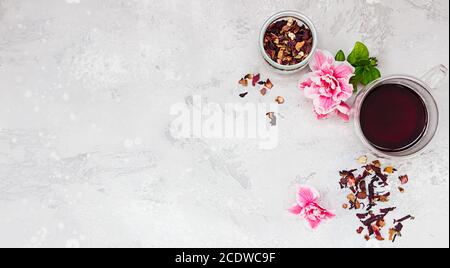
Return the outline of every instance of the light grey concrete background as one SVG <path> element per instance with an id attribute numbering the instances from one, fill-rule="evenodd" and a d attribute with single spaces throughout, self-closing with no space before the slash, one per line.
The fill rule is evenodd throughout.
<path id="1" fill-rule="evenodd" d="M 438 63 L 449 64 L 449 4 L 447 0 L 253 0 L 249 1 L 183 0 L 0 0 L 0 247 L 393 247 L 449 247 L 449 79 L 434 93 L 442 111 L 441 130 L 432 146 L 423 154 L 411 160 L 392 163 L 412 178 L 405 194 L 392 197 L 401 214 L 413 213 L 418 219 L 407 225 L 403 236 L 396 244 L 367 242 L 355 234 L 358 224 L 353 214 L 340 209 L 346 196 L 337 187 L 337 170 L 355 166 L 354 158 L 367 153 L 354 134 L 352 126 L 335 119 L 316 121 L 311 111 L 311 105 L 295 87 L 301 75 L 277 76 L 261 60 L 256 42 L 262 22 L 275 12 L 290 9 L 302 11 L 316 22 L 320 38 L 320 47 L 335 52 L 341 48 L 349 50 L 355 41 L 362 39 L 379 59 L 383 74 L 405 73 L 419 76 Z M 272 79 L 276 86 L 272 94 L 283 95 L 288 102 L 280 108 L 280 144 L 275 150 L 261 151 L 253 140 L 175 140 L 168 130 L 173 117 L 169 113 L 170 106 L 200 94 L 208 101 L 220 103 L 241 101 L 236 94 L 236 81 L 247 72 L 259 72 Z M 300 219 L 287 214 L 286 210 L 295 199 L 294 193 L 297 184 L 310 184 L 321 191 L 323 204 L 336 211 L 337 217 L 312 233 Z M 268 100 L 254 95 L 247 100 L 256 102 Z"/>

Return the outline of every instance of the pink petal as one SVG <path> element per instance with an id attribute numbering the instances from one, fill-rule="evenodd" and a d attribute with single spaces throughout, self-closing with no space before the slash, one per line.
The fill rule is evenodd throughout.
<path id="1" fill-rule="evenodd" d="M 300 215 L 303 210 L 303 208 L 298 205 L 294 205 L 296 206 L 291 207 L 288 211 L 293 214 L 296 215 Z"/>
<path id="2" fill-rule="evenodd" d="M 343 79 L 340 79 L 339 83 L 340 85 L 340 91 L 338 95 L 337 93 L 336 100 L 341 101 L 347 101 L 353 94 L 353 87 L 352 85 L 348 83 L 348 79 L 346 82 L 342 82 Z"/>
<path id="3" fill-rule="evenodd" d="M 345 122 L 348 122 L 350 120 L 350 116 L 351 108 L 349 105 L 344 102 L 341 102 L 339 106 L 337 108 L 336 112 L 338 116 L 342 118 Z"/>
<path id="4" fill-rule="evenodd" d="M 325 212 L 325 216 L 327 219 L 331 219 L 335 217 L 336 215 L 333 213 L 327 210 Z"/>
<path id="5" fill-rule="evenodd" d="M 310 99 L 314 99 L 320 96 L 320 88 L 316 86 L 313 85 L 309 87 L 305 87 L 304 92 L 305 97 Z"/>
<path id="6" fill-rule="evenodd" d="M 314 220 L 314 219 L 307 218 L 306 220 L 307 220 L 309 224 L 312 229 L 317 229 L 321 223 L 321 220 L 318 218 Z"/>
<path id="7" fill-rule="evenodd" d="M 323 115 L 329 114 L 330 113 L 335 110 L 339 103 L 333 100 L 333 98 L 323 96 L 319 96 L 321 97 L 314 99 L 313 103 L 317 113 Z"/>
<path id="8" fill-rule="evenodd" d="M 334 76 L 337 78 L 341 78 L 350 79 L 350 78 L 353 74 L 355 70 L 353 66 L 352 66 L 346 62 L 344 63 L 342 63 L 336 66 L 335 65 L 335 69 Z"/>
<path id="9" fill-rule="evenodd" d="M 308 205 L 308 204 L 317 202 L 318 198 L 320 198 L 320 194 L 314 189 L 310 187 L 306 186 L 301 186 L 298 192 L 297 200 L 297 204 L 302 208 Z"/>
<path id="10" fill-rule="evenodd" d="M 316 111 L 316 116 L 318 120 L 326 119 L 328 116 L 328 114 L 318 114 Z"/>
<path id="11" fill-rule="evenodd" d="M 333 55 L 329 52 L 327 51 L 317 50 L 312 59 L 310 65 L 311 70 L 316 71 L 321 70 L 327 65 L 333 65 L 334 63 L 334 59 Z"/>
<path id="12" fill-rule="evenodd" d="M 336 109 L 336 114 L 345 122 L 349 122 L 350 120 L 350 116 L 342 113 L 337 110 Z"/>

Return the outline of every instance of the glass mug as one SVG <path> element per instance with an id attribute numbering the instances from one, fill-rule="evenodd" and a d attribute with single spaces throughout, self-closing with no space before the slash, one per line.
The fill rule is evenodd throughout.
<path id="1" fill-rule="evenodd" d="M 431 143 L 437 132 L 439 124 L 439 112 L 437 104 L 431 92 L 434 88 L 435 90 L 447 76 L 448 70 L 444 65 L 440 65 L 433 68 L 420 79 L 409 75 L 395 75 L 389 76 L 376 80 L 360 91 L 356 97 L 354 107 L 353 113 L 355 129 L 358 136 L 367 148 L 378 157 L 390 159 L 403 158 L 410 158 L 420 153 Z M 403 149 L 392 151 L 382 149 L 367 138 L 365 134 L 361 122 L 361 113 L 364 106 L 364 102 L 371 92 L 378 89 L 382 86 L 387 84 L 404 86 L 413 91 L 420 97 L 427 112 L 427 123 L 421 136 L 413 143 Z"/>

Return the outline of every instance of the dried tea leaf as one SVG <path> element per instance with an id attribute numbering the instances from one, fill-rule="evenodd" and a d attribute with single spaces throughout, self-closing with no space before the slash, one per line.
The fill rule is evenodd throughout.
<path id="1" fill-rule="evenodd" d="M 368 158 L 367 156 L 360 156 L 357 160 L 358 163 L 362 165 L 363 165 L 367 164 Z"/>
<path id="2" fill-rule="evenodd" d="M 408 175 L 402 175 L 404 176 L 400 176 L 399 179 L 402 185 L 404 185 L 408 183 L 409 182 L 409 178 Z"/>
<path id="3" fill-rule="evenodd" d="M 265 85 L 268 89 L 272 89 L 273 88 L 273 84 L 270 79 L 267 79 L 266 83 L 265 81 Z"/>
<path id="4" fill-rule="evenodd" d="M 253 74 L 247 74 L 245 77 L 245 79 L 249 80 L 253 80 L 253 76 L 254 78 Z"/>
<path id="5" fill-rule="evenodd" d="M 401 187 L 398 187 L 400 193 L 404 193 L 405 191 L 405 189 Z"/>
<path id="6" fill-rule="evenodd" d="M 248 80 L 244 78 L 242 78 L 239 82 L 239 84 L 245 87 L 249 86 L 248 85 Z"/>
<path id="7" fill-rule="evenodd" d="M 380 219 L 382 220 L 377 221 L 377 226 L 380 228 L 384 228 L 386 225 L 386 221 L 385 223 L 384 219 Z"/>
<path id="8" fill-rule="evenodd" d="M 301 50 L 305 44 L 305 41 L 300 41 L 302 42 L 297 42 L 295 48 L 297 51 L 301 51 Z"/>
<path id="9" fill-rule="evenodd" d="M 365 200 L 368 196 L 366 192 L 361 192 L 357 194 L 357 198 L 361 200 Z"/>
<path id="10" fill-rule="evenodd" d="M 245 98 L 248 94 L 248 92 L 244 92 L 246 93 L 243 93 L 239 95 L 241 98 Z"/>
<path id="11" fill-rule="evenodd" d="M 352 202 L 355 202 L 356 200 L 356 196 L 353 194 L 349 194 L 347 197 L 348 200 Z"/>
<path id="12" fill-rule="evenodd" d="M 286 103 L 285 102 L 285 99 L 283 97 L 279 96 L 275 99 L 275 103 L 276 102 L 281 105 L 282 104 Z"/>
<path id="13" fill-rule="evenodd" d="M 396 230 L 394 228 L 390 228 L 389 231 L 389 241 L 394 241 L 394 237 L 398 234 Z"/>
<path id="14" fill-rule="evenodd" d="M 253 76 L 252 83 L 253 87 L 255 87 L 260 80 L 260 74 L 257 74 Z"/>
<path id="15" fill-rule="evenodd" d="M 385 173 L 389 174 L 393 174 L 396 170 L 394 167 L 390 166 L 389 166 L 385 168 L 384 171 Z"/>
<path id="16" fill-rule="evenodd" d="M 267 93 L 267 87 L 266 89 L 265 87 L 261 89 L 260 92 L 262 96 L 265 96 Z"/>
<path id="17" fill-rule="evenodd" d="M 376 160 L 372 162 L 373 166 L 375 166 L 377 168 L 381 168 L 381 162 L 378 160 Z"/>

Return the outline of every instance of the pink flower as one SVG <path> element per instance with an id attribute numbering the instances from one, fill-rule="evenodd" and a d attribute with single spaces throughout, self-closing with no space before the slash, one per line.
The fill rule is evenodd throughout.
<path id="1" fill-rule="evenodd" d="M 333 56 L 327 51 L 317 50 L 309 65 L 312 71 L 313 72 L 307 74 L 299 85 L 299 88 L 304 91 L 306 97 L 313 100 L 314 109 L 318 119 L 326 118 L 330 113 L 335 112 L 346 121 L 349 121 L 349 118 L 351 107 L 345 103 L 352 95 L 353 91 L 353 87 L 349 82 L 354 72 L 354 68 L 349 63 L 345 62 L 336 63 Z"/>
<path id="2" fill-rule="evenodd" d="M 330 219 L 336 216 L 329 211 L 321 207 L 317 202 L 320 197 L 319 193 L 314 189 L 310 187 L 306 186 L 301 186 L 298 192 L 297 200 L 297 204 L 288 210 L 293 214 L 303 216 L 308 222 L 312 229 L 316 229 L 320 224 L 324 220 Z"/>

